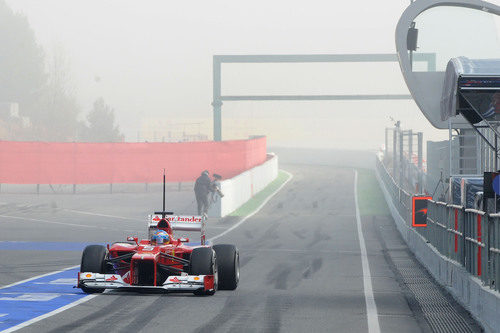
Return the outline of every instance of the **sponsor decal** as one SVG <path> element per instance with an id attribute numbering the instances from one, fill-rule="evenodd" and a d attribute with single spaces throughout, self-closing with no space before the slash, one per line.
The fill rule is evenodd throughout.
<path id="1" fill-rule="evenodd" d="M 197 276 L 195 276 L 194 279 L 196 281 L 200 280 L 201 279 Z"/>
<path id="2" fill-rule="evenodd" d="M 202 221 L 201 217 L 191 216 L 178 216 L 176 220 L 173 221 L 176 222 L 200 222 Z"/>
<path id="3" fill-rule="evenodd" d="M 119 279 L 117 278 L 113 275 L 109 278 L 105 280 L 108 281 L 115 281 Z"/>
<path id="4" fill-rule="evenodd" d="M 91 278 L 92 276 L 92 274 L 86 274 L 85 277 L 87 278 Z"/>
<path id="5" fill-rule="evenodd" d="M 176 283 L 180 283 L 181 281 L 176 277 L 172 277 L 174 278 L 170 278 L 169 281 Z"/>
<path id="6" fill-rule="evenodd" d="M 123 274 L 123 278 L 122 276 L 124 282 L 130 284 L 130 271 L 129 271 L 124 275 Z"/>
<path id="7" fill-rule="evenodd" d="M 201 223 L 202 221 L 202 217 L 200 216 L 166 216 L 165 219 L 169 222 L 178 222 L 197 223 Z M 157 215 L 154 215 L 151 219 L 152 222 L 156 222 L 157 223 L 161 220 L 161 216 Z"/>

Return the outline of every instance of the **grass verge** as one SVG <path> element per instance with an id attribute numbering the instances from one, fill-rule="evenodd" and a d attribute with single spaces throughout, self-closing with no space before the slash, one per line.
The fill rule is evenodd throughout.
<path id="1" fill-rule="evenodd" d="M 389 210 L 382 191 L 379 186 L 374 170 L 362 169 L 357 169 L 358 173 L 358 199 L 360 214 L 361 216 L 382 215 L 390 215 Z"/>

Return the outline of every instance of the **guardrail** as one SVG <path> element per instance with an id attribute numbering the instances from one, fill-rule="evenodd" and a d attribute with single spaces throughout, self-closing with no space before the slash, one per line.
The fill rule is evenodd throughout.
<path id="1" fill-rule="evenodd" d="M 500 291 L 500 214 L 488 214 L 482 211 L 471 209 L 466 209 L 461 206 L 428 200 L 427 227 L 414 227 L 416 231 L 442 255 L 460 264 L 470 273 L 480 279 L 484 285 L 496 290 Z M 408 227 L 412 228 L 412 206 L 411 201 L 413 196 L 398 186 L 380 159 L 377 158 L 376 166 L 397 210 L 406 223 Z"/>

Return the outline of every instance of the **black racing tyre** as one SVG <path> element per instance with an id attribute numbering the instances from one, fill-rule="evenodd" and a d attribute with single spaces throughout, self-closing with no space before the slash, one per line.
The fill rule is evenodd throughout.
<path id="1" fill-rule="evenodd" d="M 80 272 L 87 272 L 98 273 L 105 274 L 105 259 L 107 251 L 105 247 L 101 245 L 88 245 L 84 250 L 82 256 L 81 263 Z M 102 288 L 88 288 L 82 286 L 81 288 L 84 292 L 89 293 L 101 293 L 106 289 Z"/>
<path id="2" fill-rule="evenodd" d="M 208 247 L 199 247 L 201 248 L 196 248 L 192 251 L 191 256 L 189 267 L 189 275 L 214 275 L 215 283 L 214 290 L 205 292 L 204 290 L 194 292 L 195 295 L 213 295 L 217 289 L 218 283 L 217 264 L 216 255 L 213 249 Z"/>
<path id="3" fill-rule="evenodd" d="M 218 286 L 219 290 L 234 290 L 237 288 L 239 281 L 239 252 L 235 245 L 229 244 L 221 244 L 219 245 L 214 245 L 213 248 L 216 253 L 217 259 L 218 281 Z"/>

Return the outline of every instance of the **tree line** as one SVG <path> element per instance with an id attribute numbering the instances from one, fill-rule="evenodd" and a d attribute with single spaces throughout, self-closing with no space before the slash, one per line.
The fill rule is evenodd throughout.
<path id="1" fill-rule="evenodd" d="M 45 141 L 74 141 L 107 142 L 123 141 L 124 137 L 115 121 L 114 109 L 105 102 L 103 98 L 98 98 L 85 116 L 81 117 L 81 110 L 77 102 L 75 92 L 71 85 L 71 80 L 68 62 L 63 53 L 56 48 L 49 56 L 38 43 L 26 17 L 18 13 L 14 13 L 4 0 L 0 0 L 0 140 Z M 19 106 L 15 111 L 11 106 L 14 104 Z"/>

